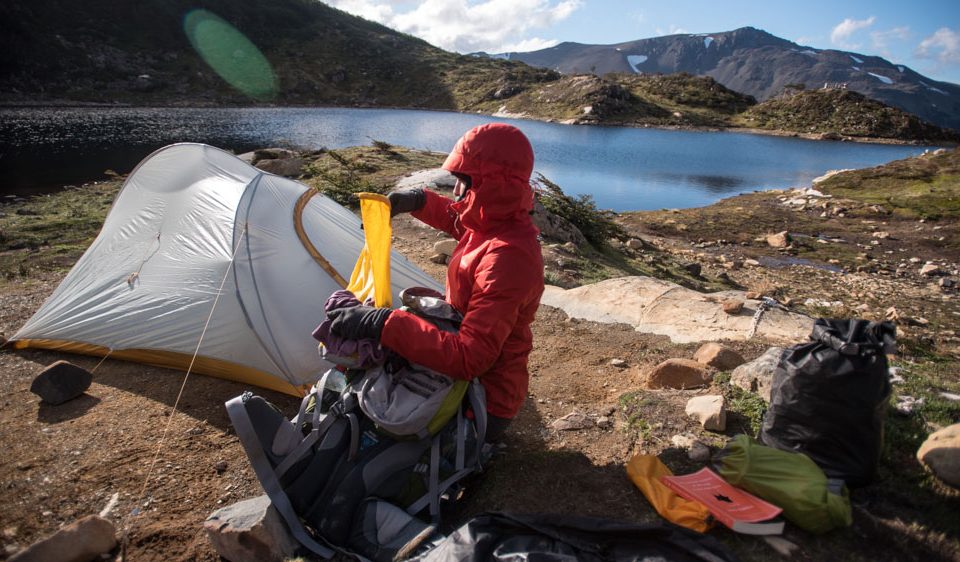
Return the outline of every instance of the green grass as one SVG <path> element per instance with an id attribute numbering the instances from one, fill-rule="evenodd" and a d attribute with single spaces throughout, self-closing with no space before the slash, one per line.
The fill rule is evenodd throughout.
<path id="1" fill-rule="evenodd" d="M 646 408 L 657 405 L 657 399 L 641 390 L 620 395 L 618 402 L 618 410 L 624 421 L 625 430 L 635 438 L 649 440 L 652 434 L 653 428 L 651 422 L 644 417 L 644 412 Z"/>
<path id="2" fill-rule="evenodd" d="M 941 154 L 900 160 L 876 167 L 839 173 L 819 184 L 818 189 L 833 195 L 880 206 L 897 215 L 909 218 L 920 218 L 935 219 L 960 217 L 960 149 L 952 149 Z"/>
<path id="3" fill-rule="evenodd" d="M 115 180 L 66 190 L 53 194 L 32 197 L 23 202 L 11 203 L 3 206 L 0 218 L 0 277 L 8 280 L 29 277 L 36 273 L 69 269 L 83 253 L 98 233 L 121 182 Z"/>

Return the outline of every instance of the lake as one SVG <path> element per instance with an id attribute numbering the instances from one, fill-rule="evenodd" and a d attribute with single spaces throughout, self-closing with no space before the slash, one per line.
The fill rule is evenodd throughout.
<path id="1" fill-rule="evenodd" d="M 203 142 L 239 153 L 262 147 L 281 146 L 310 149 L 368 145 L 374 140 L 415 148 L 447 153 L 465 130 L 482 123 L 505 120 L 520 128 L 531 139 L 536 155 L 535 170 L 561 186 L 566 193 L 592 195 L 599 207 L 620 211 L 703 206 L 728 196 L 756 190 L 809 186 L 812 179 L 832 169 L 867 167 L 922 153 L 923 147 L 808 140 L 742 133 L 564 125 L 526 120 L 513 120 L 474 114 L 412 110 L 324 108 L 19 108 L 0 110 L 0 188 L 4 194 L 40 193 L 102 177 L 107 168 L 124 174 L 155 149 L 174 142 Z"/>

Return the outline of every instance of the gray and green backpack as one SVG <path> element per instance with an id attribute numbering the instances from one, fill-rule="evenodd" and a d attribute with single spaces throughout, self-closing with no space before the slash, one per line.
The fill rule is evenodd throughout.
<path id="1" fill-rule="evenodd" d="M 441 502 L 456 496 L 456 486 L 468 475 L 481 470 L 481 452 L 486 431 L 486 407 L 483 386 L 477 381 L 457 380 L 415 364 L 389 362 L 369 370 L 328 370 L 303 399 L 297 415 L 289 420 L 271 403 L 249 392 L 226 402 L 227 412 L 260 483 L 298 541 L 315 554 L 327 559 L 337 550 L 363 559 L 391 560 L 434 535 L 439 523 Z M 447 330 L 458 329 L 460 314 L 435 295 L 409 289 L 400 294 L 406 308 Z"/>

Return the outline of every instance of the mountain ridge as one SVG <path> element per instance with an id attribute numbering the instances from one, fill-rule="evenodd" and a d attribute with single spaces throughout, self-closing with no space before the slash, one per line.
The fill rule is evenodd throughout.
<path id="1" fill-rule="evenodd" d="M 677 34 L 605 45 L 562 43 L 554 47 L 523 53 L 487 54 L 490 58 L 518 61 L 568 74 L 593 73 L 601 76 L 608 73 L 670 73 L 681 72 L 710 76 L 726 87 L 764 101 L 780 94 L 789 85 L 803 84 L 807 89 L 838 85 L 911 113 L 939 126 L 960 129 L 960 85 L 937 81 L 922 75 L 903 65 L 896 65 L 881 57 L 838 50 L 806 47 L 752 27 L 744 27 L 732 31 L 694 34 Z"/>

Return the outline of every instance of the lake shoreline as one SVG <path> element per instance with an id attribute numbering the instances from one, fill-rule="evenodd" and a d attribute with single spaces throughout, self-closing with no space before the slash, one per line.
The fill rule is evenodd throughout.
<path id="1" fill-rule="evenodd" d="M 483 115 L 495 118 L 526 120 L 563 125 L 598 127 L 617 127 L 637 129 L 650 129 L 697 132 L 730 132 L 820 141 L 847 142 L 904 146 L 955 147 L 959 143 L 910 140 L 881 137 L 866 137 L 848 136 L 837 134 L 837 138 L 824 138 L 824 133 L 804 133 L 794 131 L 739 127 L 722 127 L 686 125 L 660 125 L 640 123 L 616 122 L 587 122 L 576 120 L 562 120 L 532 116 L 526 114 L 471 112 L 448 109 L 356 104 L 352 105 L 229 105 L 198 102 L 142 105 L 119 102 L 110 103 L 61 100 L 41 101 L 20 101 L 0 100 L 0 109 L 75 109 L 80 108 L 101 109 L 368 109 L 424 111 L 470 115 Z"/>

